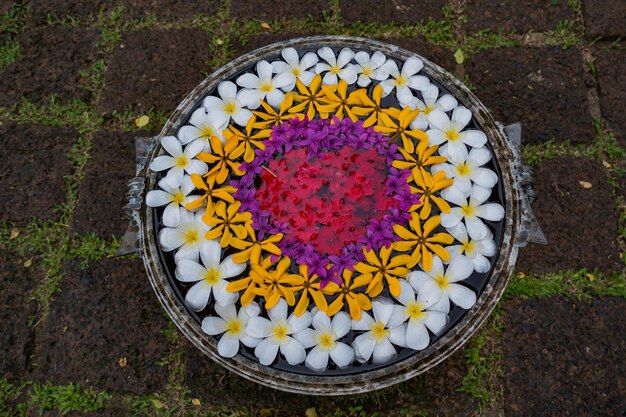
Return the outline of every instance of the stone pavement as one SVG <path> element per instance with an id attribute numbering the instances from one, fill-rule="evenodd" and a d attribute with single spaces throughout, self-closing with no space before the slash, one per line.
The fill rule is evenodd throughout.
<path id="1" fill-rule="evenodd" d="M 0 1 L 0 188 L 0 415 L 187 416 L 550 416 L 626 416 L 625 263 L 626 89 L 626 3 L 591 0 L 499 0 L 356 1 L 330 0 L 272 2 L 267 0 L 94 0 L 88 3 L 65 0 Z M 148 285 L 140 260 L 112 258 L 125 226 L 121 211 L 127 180 L 134 171 L 133 138 L 158 132 L 169 114 L 191 89 L 215 69 L 242 53 L 285 38 L 321 33 L 365 36 L 398 44 L 439 64 L 464 81 L 502 123 L 523 122 L 525 161 L 535 168 L 537 198 L 533 206 L 550 244 L 545 247 L 530 246 L 522 250 L 506 296 L 484 328 L 461 350 L 431 372 L 382 392 L 350 398 L 321 398 L 290 395 L 257 386 L 222 369 L 197 352 L 168 320 Z M 135 117 L 148 114 L 151 122 L 140 131 L 134 125 Z M 465 59 L 454 60 L 459 49 Z"/>

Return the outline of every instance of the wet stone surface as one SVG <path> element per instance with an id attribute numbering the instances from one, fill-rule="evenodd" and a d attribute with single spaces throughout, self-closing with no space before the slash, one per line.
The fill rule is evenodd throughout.
<path id="1" fill-rule="evenodd" d="M 553 139 L 557 141 L 569 140 L 574 143 L 591 143 L 594 138 L 594 131 L 588 107 L 585 76 L 581 54 L 574 48 L 563 49 L 559 46 L 538 48 L 506 48 L 483 51 L 473 56 L 466 66 L 471 83 L 477 87 L 476 94 L 492 113 L 495 119 L 507 124 L 520 121 L 522 125 L 522 144 L 537 144 Z"/>
<path id="2" fill-rule="evenodd" d="M 410 24 L 416 24 L 420 21 L 426 22 L 430 19 L 437 20 L 443 19 L 442 7 L 447 3 L 442 0 L 430 0 L 426 1 L 406 0 L 399 0 L 381 3 L 375 0 L 360 0 L 357 8 L 355 2 L 348 0 L 341 0 L 341 14 L 344 22 L 349 23 L 359 22 L 370 23 L 387 23 Z"/>
<path id="3" fill-rule="evenodd" d="M 626 322 L 620 319 L 626 306 L 626 299 L 606 297 L 587 302 L 560 298 L 512 300 L 505 303 L 505 328 L 503 344 L 503 360 L 506 415 L 511 417 L 537 415 L 554 416 L 623 416 L 626 410 L 626 363 L 623 359 L 626 355 L 626 340 L 623 336 L 626 331 Z"/>
<path id="4" fill-rule="evenodd" d="M 607 274 L 621 271 L 622 266 L 616 242 L 618 236 L 615 204 L 604 168 L 601 163 L 580 158 L 560 157 L 539 164 L 535 169 L 535 188 L 538 198 L 533 204 L 533 210 L 548 241 L 548 246 L 530 245 L 521 249 L 516 265 L 518 271 L 538 274 L 556 272 L 563 270 L 597 269 Z M 589 182 L 593 187 L 585 189 L 579 181 Z"/>
<path id="5" fill-rule="evenodd" d="M 64 278 L 50 308 L 50 313 L 46 326 L 41 329 L 41 353 L 37 362 L 36 379 L 40 381 L 51 381 L 56 384 L 78 383 L 83 387 L 91 386 L 99 390 L 124 391 L 139 394 L 165 389 L 167 370 L 156 363 L 166 354 L 167 342 L 160 332 L 169 325 L 149 285 L 141 261 L 118 258 L 92 262 L 84 271 L 77 263 L 69 263 L 64 266 Z M 122 367 L 119 360 L 126 357 L 126 365 Z"/>
<path id="6" fill-rule="evenodd" d="M 71 28 L 47 27 L 31 30 L 21 34 L 17 38 L 20 43 L 20 58 L 8 66 L 0 76 L 0 105 L 5 106 L 15 104 L 23 98 L 38 104 L 48 104 L 53 95 L 58 103 L 65 103 L 72 99 L 80 99 L 86 101 L 90 100 L 90 93 L 85 89 L 86 81 L 80 78 L 80 70 L 88 70 L 97 58 L 98 53 L 96 49 L 98 34 L 97 30 L 86 30 Z"/>
<path id="7" fill-rule="evenodd" d="M 622 147 L 626 147 L 626 119 L 624 115 L 626 108 L 626 104 L 624 100 L 626 93 L 626 50 L 621 49 L 604 49 L 600 47 L 592 51 L 595 58 L 595 65 L 598 72 L 599 91 L 602 116 L 607 119 L 610 125 Z"/>
<path id="8" fill-rule="evenodd" d="M 64 176 L 71 172 L 67 156 L 77 135 L 74 129 L 51 127 L 32 124 L 21 125 L 11 122 L 0 124 L 0 156 L 4 162 L 0 168 L 0 222 L 14 222 L 20 225 L 27 224 L 34 217 L 49 219 L 55 217 L 54 206 L 64 202 L 66 197 L 64 188 L 65 184 Z"/>
<path id="9" fill-rule="evenodd" d="M 380 39 L 381 42 L 386 42 L 408 50 L 417 54 L 450 72 L 454 72 L 456 68 L 453 52 L 445 48 L 433 45 L 420 38 L 406 38 L 404 39 Z"/>
<path id="10" fill-rule="evenodd" d="M 122 208 L 127 202 L 126 194 L 128 190 L 127 182 L 135 176 L 135 148 L 134 137 L 139 136 L 148 136 L 139 132 L 98 132 L 94 136 L 89 160 L 86 165 L 84 179 L 81 183 L 78 192 L 78 203 L 75 209 L 71 227 L 73 232 L 82 234 L 95 233 L 104 238 L 114 235 L 121 236 L 125 231 L 129 221 L 124 216 Z"/>
<path id="11" fill-rule="evenodd" d="M 608 2 L 601 0 L 583 0 L 583 14 L 588 36 L 593 39 L 600 37 L 616 38 L 626 36 L 626 2 L 621 1 L 613 2 Z"/>
<path id="12" fill-rule="evenodd" d="M 240 18 L 253 19 L 261 19 L 272 20 L 278 18 L 284 18 L 286 19 L 311 17 L 318 20 L 322 18 L 324 9 L 328 9 L 328 0 L 315 0 L 304 3 L 296 0 L 289 0 L 278 2 L 270 0 L 231 0 L 230 12 L 232 16 Z"/>
<path id="13" fill-rule="evenodd" d="M 500 30 L 522 32 L 541 32 L 555 29 L 558 23 L 565 20 L 574 20 L 576 16 L 566 0 L 547 1 L 543 0 L 518 1 L 514 0 L 471 0 L 466 3 L 464 14 L 467 18 L 463 28 L 473 33 L 486 29 L 496 32 Z"/>
<path id="14" fill-rule="evenodd" d="M 152 108 L 170 113 L 174 111 L 178 105 L 206 76 L 205 72 L 208 68 L 209 52 L 212 37 L 202 30 L 185 29 L 164 31 L 153 30 L 125 33 L 113 53 L 108 66 L 105 79 L 105 84 L 99 109 L 104 112 L 123 111 L 129 108 L 138 111 L 146 111 Z"/>

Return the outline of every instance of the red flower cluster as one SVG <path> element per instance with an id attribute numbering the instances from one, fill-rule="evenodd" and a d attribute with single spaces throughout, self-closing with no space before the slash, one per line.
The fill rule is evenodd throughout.
<path id="1" fill-rule="evenodd" d="M 396 206 L 397 200 L 385 196 L 386 165 L 384 157 L 378 155 L 375 150 L 357 150 L 347 147 L 339 151 L 326 153 L 317 158 L 308 159 L 306 149 L 300 148 L 289 151 L 280 159 L 273 159 L 260 175 L 262 182 L 255 195 L 261 209 L 271 212 L 270 220 L 289 224 L 290 234 L 305 244 L 311 243 L 319 253 L 332 254 L 340 254 L 343 247 L 363 236 L 366 226 L 371 218 L 381 219 L 388 209 Z"/>

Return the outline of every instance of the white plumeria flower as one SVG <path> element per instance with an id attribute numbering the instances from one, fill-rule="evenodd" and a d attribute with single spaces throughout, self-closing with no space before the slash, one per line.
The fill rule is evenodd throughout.
<path id="1" fill-rule="evenodd" d="M 492 156 L 490 151 L 485 147 L 480 148 L 472 148 L 469 153 L 467 159 L 459 161 L 452 160 L 448 163 L 433 165 L 432 170 L 433 174 L 439 171 L 445 171 L 447 178 L 454 179 L 454 185 L 462 191 L 468 197 L 472 186 L 472 182 L 486 189 L 490 189 L 494 187 L 498 180 L 497 174 L 491 170 L 482 166 L 490 161 Z M 442 153 L 447 152 L 443 149 Z"/>
<path id="2" fill-rule="evenodd" d="M 278 108 L 284 99 L 284 94 L 280 89 L 287 89 L 287 87 L 292 81 L 290 74 L 282 73 L 272 77 L 272 66 L 269 62 L 262 60 L 257 63 L 256 68 L 257 75 L 250 73 L 243 74 L 237 78 L 236 84 L 243 87 L 239 92 L 237 97 L 239 101 L 249 108 L 253 110 L 259 107 L 261 100 L 265 100 L 273 107 Z"/>
<path id="3" fill-rule="evenodd" d="M 228 125 L 231 119 L 240 126 L 246 126 L 247 122 L 252 116 L 252 112 L 244 107 L 240 100 L 237 99 L 237 87 L 232 81 L 224 81 L 218 84 L 218 93 L 220 97 L 212 96 L 205 97 L 203 104 L 208 113 L 209 119 L 214 121 L 216 126 L 221 126 Z M 224 140 L 223 136 L 217 135 L 212 136 L 217 136 Z M 220 134 L 222 133 L 220 129 Z"/>
<path id="4" fill-rule="evenodd" d="M 419 271 L 413 271 L 406 277 L 413 288 L 422 288 L 426 285 L 436 284 L 440 297 L 438 301 L 429 308 L 432 310 L 439 311 L 447 315 L 450 310 L 450 301 L 465 309 L 469 309 L 476 303 L 476 294 L 470 289 L 458 283 L 456 283 L 469 277 L 473 271 L 473 267 L 470 261 L 464 256 L 458 256 L 452 259 L 450 263 L 445 270 L 442 260 L 437 256 L 433 256 L 432 266 L 429 272 Z"/>
<path id="5" fill-rule="evenodd" d="M 439 90 L 436 85 L 430 84 L 426 89 L 422 91 L 422 100 L 416 97 L 412 98 L 407 105 L 413 109 L 418 109 L 421 111 L 418 115 L 411 123 L 411 129 L 425 130 L 429 128 L 428 116 L 432 111 L 437 110 L 448 112 L 454 110 L 458 105 L 458 101 L 450 94 L 445 94 L 439 97 Z"/>
<path id="6" fill-rule="evenodd" d="M 350 331 L 351 325 L 351 320 L 349 315 L 344 312 L 339 312 L 331 319 L 322 311 L 318 311 L 313 314 L 312 324 L 314 329 L 309 328 L 305 329 L 301 332 L 294 335 L 294 338 L 300 342 L 305 349 L 315 346 L 308 354 L 305 361 L 305 365 L 311 369 L 320 372 L 324 371 L 327 368 L 329 356 L 335 364 L 341 368 L 348 366 L 354 359 L 354 350 L 348 345 L 338 341 Z"/>
<path id="7" fill-rule="evenodd" d="M 261 317 L 253 317 L 248 321 L 247 331 L 248 335 L 255 338 L 264 339 L 255 347 L 255 355 L 259 360 L 262 365 L 270 365 L 275 359 L 279 349 L 290 365 L 294 365 L 302 363 L 305 359 L 306 355 L 305 350 L 301 343 L 291 336 L 308 328 L 312 320 L 310 312 L 306 311 L 303 315 L 299 317 L 292 313 L 287 319 L 288 306 L 284 299 L 280 299 L 276 305 L 268 311 L 269 319 Z"/>
<path id="8" fill-rule="evenodd" d="M 284 61 L 276 61 L 271 64 L 274 73 L 281 74 L 287 74 L 291 80 L 285 87 L 285 91 L 291 91 L 295 86 L 297 78 L 306 86 L 309 86 L 312 80 L 316 76 L 315 72 L 308 70 L 318 62 L 318 58 L 316 54 L 312 52 L 308 52 L 300 59 L 297 52 L 294 48 L 284 48 L 281 52 Z"/>
<path id="9" fill-rule="evenodd" d="M 165 227 L 159 233 L 159 240 L 162 250 L 167 251 L 178 249 L 175 255 L 175 261 L 186 259 L 197 261 L 199 257 L 200 250 L 208 241 L 204 235 L 212 228 L 201 219 L 204 214 L 204 210 L 194 213 L 182 208 L 180 210 L 180 221 L 177 227 Z"/>
<path id="10" fill-rule="evenodd" d="M 147 193 L 146 198 L 146 205 L 150 207 L 159 207 L 167 205 L 164 210 L 162 218 L 164 226 L 169 227 L 177 227 L 180 221 L 180 208 L 184 206 L 191 201 L 193 201 L 194 197 L 189 197 L 189 193 L 196 189 L 192 182 L 190 176 L 184 175 L 183 179 L 180 187 L 170 187 L 165 178 L 161 179 L 158 184 L 161 190 L 152 190 Z"/>
<path id="11" fill-rule="evenodd" d="M 472 239 L 479 240 L 485 239 L 489 232 L 488 226 L 483 223 L 482 219 L 490 221 L 500 221 L 504 216 L 504 209 L 499 203 L 488 203 L 484 204 L 491 195 L 491 190 L 476 185 L 472 186 L 469 195 L 469 200 L 461 190 L 453 185 L 443 190 L 441 195 L 445 200 L 457 205 L 459 207 L 452 207 L 449 213 L 441 213 L 441 225 L 448 229 L 454 227 L 463 219 L 469 235 Z"/>
<path id="12" fill-rule="evenodd" d="M 343 48 L 336 57 L 332 49 L 328 47 L 324 47 L 318 50 L 318 55 L 327 63 L 318 63 L 315 68 L 315 72 L 319 74 L 326 72 L 322 79 L 323 85 L 334 85 L 338 83 L 338 78 L 345 80 L 348 85 L 354 84 L 357 79 L 357 71 L 349 64 L 356 54 L 351 49 L 347 48 Z"/>
<path id="13" fill-rule="evenodd" d="M 392 60 L 387 60 L 385 55 L 378 51 L 374 52 L 371 56 L 365 51 L 360 51 L 355 54 L 354 58 L 357 64 L 350 64 L 358 76 L 357 84 L 361 87 L 365 87 L 369 85 L 372 80 L 382 81 L 387 79 L 391 70 L 393 69 Z"/>
<path id="14" fill-rule="evenodd" d="M 355 351 L 356 359 L 360 362 L 365 363 L 373 356 L 373 362 L 378 364 L 387 362 L 394 358 L 397 352 L 393 345 L 394 344 L 402 347 L 406 347 L 405 333 L 406 335 L 406 325 L 390 327 L 389 324 L 393 311 L 393 303 L 389 300 L 384 298 L 380 298 L 373 301 L 373 307 L 374 318 L 364 311 L 359 321 L 352 320 L 352 329 L 358 331 L 365 331 L 367 332 L 356 337 L 352 344 Z"/>
<path id="15" fill-rule="evenodd" d="M 391 61 L 388 67 L 391 78 L 380 83 L 383 89 L 383 97 L 388 95 L 396 88 L 396 96 L 400 104 L 407 103 L 413 98 L 410 88 L 422 91 L 426 89 L 430 85 L 430 81 L 426 76 L 416 75 L 423 67 L 423 63 L 420 59 L 413 57 L 409 57 L 404 63 L 400 72 L 395 61 Z"/>
<path id="16" fill-rule="evenodd" d="M 169 186 L 173 188 L 177 188 L 181 185 L 185 171 L 188 174 L 197 174 L 202 175 L 208 172 L 208 168 L 207 163 L 193 158 L 203 150 L 203 144 L 199 141 L 188 144 L 183 151 L 181 142 L 175 136 L 166 136 L 161 139 L 161 143 L 163 147 L 170 156 L 164 155 L 154 158 L 150 165 L 150 169 L 154 171 L 161 171 L 169 169 L 165 178 Z"/>
<path id="17" fill-rule="evenodd" d="M 203 106 L 194 111 L 190 117 L 188 125 L 182 126 L 178 132 L 178 137 L 183 144 L 187 144 L 194 141 L 200 141 L 203 145 L 202 151 L 207 152 L 211 152 L 210 139 L 213 136 L 219 137 L 222 142 L 226 142 L 222 132 L 227 126 L 227 121 L 220 121 L 220 118 L 214 114 L 209 113 Z"/>
<path id="18" fill-rule="evenodd" d="M 234 304 L 216 304 L 214 308 L 219 317 L 212 316 L 204 318 L 202 322 L 202 330 L 206 333 L 212 336 L 222 334 L 217 346 L 218 353 L 224 357 L 231 358 L 235 356 L 239 350 L 240 343 L 251 348 L 256 347 L 260 341 L 260 339 L 249 336 L 246 330 L 247 325 L 250 318 L 258 316 L 260 309 L 257 303 L 253 302 L 245 307 L 241 307 L 238 313 Z"/>
<path id="19" fill-rule="evenodd" d="M 451 258 L 461 255 L 465 255 L 472 263 L 475 271 L 479 273 L 484 273 L 488 272 L 491 266 L 490 262 L 487 258 L 496 254 L 496 246 L 491 230 L 487 234 L 483 239 L 477 240 L 470 240 L 466 227 L 461 221 L 457 225 L 447 230 L 454 238 L 462 244 L 445 247 Z"/>
<path id="20" fill-rule="evenodd" d="M 467 159 L 468 152 L 465 145 L 477 148 L 484 146 L 487 141 L 487 138 L 484 132 L 474 129 L 463 131 L 472 118 L 472 114 L 470 110 L 462 106 L 455 108 L 450 119 L 447 114 L 439 110 L 432 111 L 428 116 L 428 121 L 431 127 L 427 132 L 429 141 L 429 145 L 439 145 L 447 141 L 446 154 L 442 153 L 440 147 L 440 153 L 453 161 L 462 161 Z"/>
<path id="21" fill-rule="evenodd" d="M 210 240 L 200 248 L 200 257 L 202 265 L 193 260 L 181 259 L 176 262 L 175 276 L 179 281 L 188 283 L 197 282 L 189 290 L 184 298 L 186 303 L 193 311 L 202 311 L 206 306 L 212 293 L 217 304 L 232 304 L 238 299 L 238 293 L 225 290 L 228 283 L 226 279 L 238 276 L 245 270 L 246 264 L 235 263 L 232 259 L 232 255 L 225 258 L 221 263 L 221 248 L 218 241 Z"/>
<path id="22" fill-rule="evenodd" d="M 399 296 L 396 298 L 402 305 L 395 304 L 393 312 L 389 322 L 389 326 L 394 327 L 407 322 L 405 335 L 407 347 L 416 350 L 423 350 L 430 344 L 430 338 L 427 328 L 436 335 L 445 327 L 447 320 L 447 315 L 439 311 L 432 310 L 431 307 L 441 299 L 441 293 L 433 280 L 421 282 L 419 287 L 415 288 L 417 296 L 413 287 L 405 280 L 399 280 L 401 289 Z"/>

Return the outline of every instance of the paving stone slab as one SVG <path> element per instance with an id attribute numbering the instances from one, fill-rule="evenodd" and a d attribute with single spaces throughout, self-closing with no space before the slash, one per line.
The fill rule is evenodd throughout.
<path id="1" fill-rule="evenodd" d="M 617 38 L 626 36 L 626 2 L 623 1 L 609 2 L 601 0 L 583 0 L 583 14 L 588 36 L 593 39 L 598 37 Z"/>
<path id="2" fill-rule="evenodd" d="M 85 88 L 85 82 L 80 78 L 80 70 L 88 70 L 98 55 L 96 47 L 98 36 L 97 31 L 72 28 L 54 27 L 46 27 L 30 30 L 20 34 L 17 38 L 20 43 L 20 58 L 9 65 L 0 76 L 0 105 L 6 106 L 14 104 L 22 98 L 30 100 L 36 104 L 46 104 L 50 102 L 51 97 L 55 95 L 57 103 L 64 103 L 72 99 L 81 99 L 87 102 L 90 98 L 90 94 Z"/>
<path id="3" fill-rule="evenodd" d="M 124 6 L 124 17 L 132 19 L 139 19 L 147 16 L 154 15 L 160 20 L 171 20 L 190 19 L 197 15 L 202 15 L 206 16 L 215 14 L 219 6 L 219 0 L 187 0 L 183 2 L 176 0 L 91 0 L 89 7 L 72 0 L 51 0 L 45 1 L 31 0 L 29 4 L 32 20 L 37 23 L 46 24 L 49 14 L 61 19 L 71 17 L 81 20 L 95 20 L 99 14 L 109 14 L 120 5 Z"/>
<path id="4" fill-rule="evenodd" d="M 543 143 L 552 138 L 557 141 L 569 140 L 575 143 L 591 143 L 595 137 L 588 105 L 585 76 L 581 54 L 574 48 L 563 49 L 559 46 L 538 48 L 507 48 L 486 50 L 473 56 L 466 65 L 471 83 L 477 87 L 476 95 L 492 112 L 495 118 L 505 123 L 522 122 L 522 143 L 529 144 Z"/>
<path id="5" fill-rule="evenodd" d="M 539 164 L 535 169 L 535 188 L 538 198 L 533 204 L 533 210 L 548 241 L 548 246 L 530 244 L 521 250 L 515 269 L 528 273 L 542 274 L 565 270 L 596 269 L 608 274 L 621 271 L 622 266 L 616 242 L 618 235 L 615 205 L 605 170 L 601 163 L 581 158 L 559 157 Z M 579 181 L 589 182 L 593 187 L 585 189 Z"/>
<path id="6" fill-rule="evenodd" d="M 33 217 L 48 219 L 54 217 L 53 206 L 65 202 L 64 176 L 71 172 L 67 156 L 77 136 L 75 129 L 62 127 L 49 127 L 32 124 L 18 124 L 11 122 L 6 122 L 0 125 L 0 157 L 4 161 L 0 168 L 0 222 L 12 221 L 20 225 L 29 223 Z"/>
<path id="7" fill-rule="evenodd" d="M 513 300 L 505 302 L 505 327 L 503 344 L 503 365 L 506 415 L 511 417 L 524 416 L 622 416 L 626 414 L 626 340 L 623 336 L 626 332 L 626 322 L 622 319 L 626 301 L 622 298 L 605 297 L 588 302 L 560 298 Z"/>
<path id="8" fill-rule="evenodd" d="M 328 9 L 328 0 L 312 0 L 305 3 L 295 0 L 290 0 L 278 2 L 271 0 L 231 0 L 230 12 L 232 16 L 247 19 L 274 20 L 272 19 L 282 18 L 286 19 L 311 17 L 318 20 L 322 18 L 324 10 Z"/>
<path id="9" fill-rule="evenodd" d="M 281 32 L 279 33 L 263 33 L 250 36 L 243 42 L 240 40 L 232 40 L 233 44 L 233 57 L 237 57 L 262 47 L 278 42 L 297 38 L 320 35 L 321 33 L 299 33 Z"/>
<path id="10" fill-rule="evenodd" d="M 463 28 L 474 33 L 485 29 L 489 29 L 496 32 L 500 30 L 522 32 L 541 32 L 555 29 L 559 22 L 566 20 L 575 20 L 576 16 L 573 10 L 569 5 L 567 0 L 556 0 L 552 1 L 538 0 L 527 0 L 523 1 L 509 0 L 471 0 L 466 3 L 464 14 L 467 18 Z"/>
<path id="11" fill-rule="evenodd" d="M 618 140 L 623 147 L 626 147 L 626 105 L 624 98 L 626 94 L 626 50 L 622 49 L 611 49 L 595 48 L 592 52 L 595 58 L 595 64 L 598 76 L 600 102 L 602 115 L 608 120 Z"/>
<path id="12" fill-rule="evenodd" d="M 190 29 L 180 30 L 151 30 L 125 33 L 121 42 L 117 45 L 108 65 L 105 78 L 105 86 L 100 104 L 100 110 L 104 112 L 121 111 L 131 108 L 135 111 L 145 111 L 151 108 L 167 112 L 173 112 L 187 94 L 205 78 L 205 72 L 208 68 L 207 63 L 209 59 L 209 46 L 212 41 L 211 36 L 202 30 Z"/>
<path id="13" fill-rule="evenodd" d="M 209 359 L 190 344 L 186 352 L 186 382 L 190 390 L 191 397 L 200 398 L 203 405 L 234 407 L 252 410 L 268 409 L 274 412 L 273 416 L 302 416 L 307 408 L 315 407 L 320 415 L 327 415 L 326 412 L 339 408 L 345 410 L 358 405 L 362 406 L 364 415 L 397 416 L 402 412 L 425 412 L 429 415 L 448 416 L 471 415 L 475 410 L 476 405 L 468 395 L 455 392 L 466 372 L 464 349 L 459 351 L 434 369 L 409 381 L 386 389 L 376 395 L 363 395 L 329 398 L 292 394 L 264 387 L 236 375 Z"/>
<path id="14" fill-rule="evenodd" d="M 344 22 L 349 23 L 361 22 L 368 23 L 385 23 L 414 24 L 431 19 L 436 20 L 441 20 L 444 16 L 441 8 L 447 3 L 442 0 L 430 0 L 426 1 L 406 0 L 397 0 L 381 2 L 374 0 L 361 0 L 357 3 L 350 0 L 341 0 L 341 14 Z"/>
<path id="15" fill-rule="evenodd" d="M 78 383 L 82 387 L 92 386 L 96 389 L 142 394 L 162 390 L 166 387 L 167 369 L 157 363 L 166 354 L 167 342 L 160 332 L 169 325 L 150 287 L 141 261 L 119 258 L 94 261 L 84 270 L 76 263 L 68 263 L 63 267 L 64 276 L 51 307 L 47 325 L 41 329 L 41 351 L 35 375 L 37 381 L 50 381 L 56 384 Z M 126 357 L 126 366 L 121 366 L 119 360 Z"/>
<path id="16" fill-rule="evenodd" d="M 78 203 L 75 209 L 72 224 L 72 231 L 79 234 L 95 233 L 104 238 L 108 238 L 113 235 L 120 236 L 125 232 L 128 222 L 123 213 L 122 207 L 127 203 L 126 194 L 128 190 L 127 183 L 135 174 L 136 163 L 134 137 L 139 136 L 146 136 L 146 134 L 131 132 L 98 132 L 94 136 L 89 160 L 86 165 L 84 178 L 79 187 L 78 194 Z"/>

